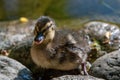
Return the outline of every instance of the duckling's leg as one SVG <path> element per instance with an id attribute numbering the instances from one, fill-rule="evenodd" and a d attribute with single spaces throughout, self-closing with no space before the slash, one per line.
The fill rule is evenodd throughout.
<path id="1" fill-rule="evenodd" d="M 82 70 L 84 75 L 89 75 L 87 71 L 86 64 L 87 63 L 83 63 L 81 64 Z"/>

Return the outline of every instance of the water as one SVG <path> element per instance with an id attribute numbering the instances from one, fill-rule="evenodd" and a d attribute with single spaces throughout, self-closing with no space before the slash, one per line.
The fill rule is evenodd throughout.
<path id="1" fill-rule="evenodd" d="M 77 18 L 86 17 L 86 15 L 89 19 L 94 20 L 102 20 L 114 22 L 118 22 L 119 24 L 120 20 L 120 7 L 119 3 L 120 5 L 120 0 L 69 0 L 67 4 L 66 11 L 70 16 Z"/>
<path id="2" fill-rule="evenodd" d="M 7 18 L 9 19 L 13 19 L 17 17 L 18 10 L 19 4 L 19 0 L 3 0 L 3 5 L 4 3 L 3 7 L 6 13 Z"/>
<path id="3" fill-rule="evenodd" d="M 21 0 L 2 0 L 0 3 L 0 4 L 4 5 L 0 8 L 0 20 L 4 19 L 8 20 L 9 19 L 15 19 L 23 16 L 25 17 L 32 18 L 36 18 L 42 15 L 46 15 L 50 16 L 54 18 L 63 18 L 64 20 L 65 15 L 66 15 L 73 18 L 84 18 L 84 17 L 89 19 L 90 20 L 102 20 L 106 21 L 115 22 L 119 23 L 120 21 L 120 0 L 62 0 L 58 1 L 52 0 L 25 0 L 27 1 Z M 5 16 L 1 18 L 2 15 L 4 15 Z M 2 9 L 3 8 L 5 9 Z"/>

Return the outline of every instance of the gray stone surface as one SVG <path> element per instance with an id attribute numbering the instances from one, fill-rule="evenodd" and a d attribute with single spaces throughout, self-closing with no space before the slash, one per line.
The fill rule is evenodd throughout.
<path id="1" fill-rule="evenodd" d="M 109 80 L 120 80 L 120 51 L 118 50 L 119 51 L 115 51 L 105 55 L 96 60 L 93 64 L 90 70 L 90 74 L 93 76 L 99 77 L 102 78 Z"/>
<path id="2" fill-rule="evenodd" d="M 96 78 L 92 76 L 88 76 L 76 75 L 67 75 L 63 76 L 51 79 L 52 80 L 103 80 L 105 79 Z"/>
<path id="3" fill-rule="evenodd" d="M 15 60 L 9 58 L 4 56 L 0 56 L 0 80 L 32 80 L 32 78 L 30 70 L 24 66 L 20 63 Z"/>
<path id="4" fill-rule="evenodd" d="M 12 21 L 8 22 L 1 22 L 0 25 L 0 51 L 2 49 L 7 50 L 11 49 L 13 47 L 18 44 L 20 44 L 18 43 L 25 40 L 23 39 L 25 39 L 32 35 L 32 34 L 34 27 L 35 21 L 31 21 L 24 23 L 22 23 L 18 21 Z"/>

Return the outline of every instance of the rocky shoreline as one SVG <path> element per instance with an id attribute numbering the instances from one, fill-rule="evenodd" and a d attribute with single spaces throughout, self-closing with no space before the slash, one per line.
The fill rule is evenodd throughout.
<path id="1" fill-rule="evenodd" d="M 26 23 L 21 23 L 18 21 L 14 21 L 16 22 L 0 24 L 0 55 L 1 53 L 0 60 L 0 80 L 51 80 L 49 79 L 54 80 L 119 80 L 120 78 L 120 50 L 119 52 L 120 44 L 120 29 L 118 25 L 103 22 L 95 21 L 89 22 L 83 25 L 83 28 L 79 31 L 84 31 L 87 36 L 89 41 L 88 42 L 91 50 L 89 54 L 88 52 L 88 60 L 91 64 L 92 66 L 89 71 L 89 75 L 91 76 L 81 76 L 83 75 L 79 74 L 79 70 L 64 71 L 52 70 L 47 70 L 40 68 L 36 67 L 36 66 L 31 59 L 30 52 L 31 45 L 33 40 L 33 35 L 32 33 L 34 26 L 35 21 L 31 21 Z M 5 54 L 8 53 L 8 55 Z"/>

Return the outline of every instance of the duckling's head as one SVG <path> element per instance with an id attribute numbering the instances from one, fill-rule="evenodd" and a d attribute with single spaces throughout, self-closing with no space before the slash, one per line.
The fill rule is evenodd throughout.
<path id="1" fill-rule="evenodd" d="M 34 41 L 36 44 L 47 43 L 51 42 L 53 39 L 55 35 L 55 28 L 56 26 L 54 20 L 47 16 L 43 16 L 41 17 L 37 20 L 37 21 L 35 25 L 34 31 L 34 35 L 35 35 Z"/>

